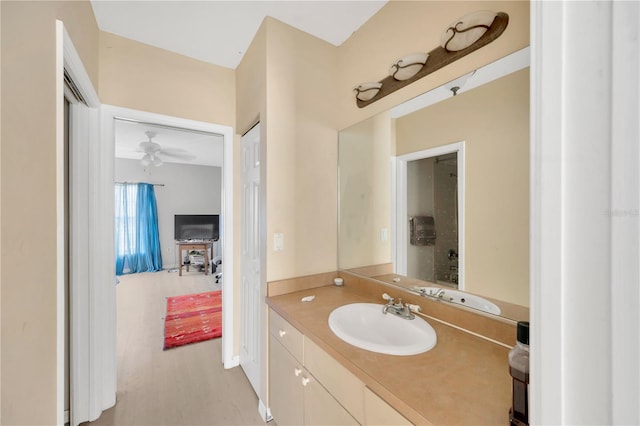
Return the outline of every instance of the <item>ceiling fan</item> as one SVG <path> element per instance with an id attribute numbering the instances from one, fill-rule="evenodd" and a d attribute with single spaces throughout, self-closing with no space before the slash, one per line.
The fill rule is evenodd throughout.
<path id="1" fill-rule="evenodd" d="M 182 149 L 172 148 L 163 148 L 157 143 L 152 140 L 156 135 L 156 133 L 152 131 L 146 131 L 145 134 L 149 140 L 140 142 L 139 149 L 138 151 L 144 153 L 144 155 L 141 160 L 141 165 L 145 167 L 150 165 L 158 167 L 164 164 L 162 157 L 166 157 L 181 160 L 191 160 L 195 159 L 195 156 Z"/>

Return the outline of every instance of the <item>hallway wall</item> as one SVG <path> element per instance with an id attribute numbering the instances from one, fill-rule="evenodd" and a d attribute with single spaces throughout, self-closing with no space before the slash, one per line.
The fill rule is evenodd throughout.
<path id="1" fill-rule="evenodd" d="M 2 42 L 1 48 L 2 66 L 1 79 L 2 143 L 0 203 L 2 220 L 0 261 L 3 265 L 0 280 L 2 298 L 1 317 L 1 412 L 0 423 L 13 425 L 56 424 L 58 403 L 57 352 L 57 256 L 57 216 L 56 212 L 57 164 L 56 150 L 58 115 L 62 116 L 63 103 L 56 93 L 56 19 L 62 20 L 93 83 L 97 87 L 99 77 L 98 60 L 98 29 L 89 1 L 0 1 Z"/>

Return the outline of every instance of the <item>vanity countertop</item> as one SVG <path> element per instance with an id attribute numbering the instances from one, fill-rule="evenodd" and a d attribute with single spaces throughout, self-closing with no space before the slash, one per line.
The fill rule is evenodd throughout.
<path id="1" fill-rule="evenodd" d="M 508 349 L 429 318 L 425 318 L 437 333 L 437 345 L 428 352 L 410 356 L 395 356 L 376 353 L 360 349 L 346 343 L 333 334 L 328 325 L 328 318 L 332 310 L 340 306 L 351 303 L 381 303 L 343 287 L 330 285 L 266 298 L 268 305 L 360 379 L 368 387 L 412 422 L 416 424 L 453 425 L 496 425 L 508 423 L 508 413 L 511 402 L 511 383 L 508 371 Z M 313 302 L 301 302 L 301 297 L 315 295 Z"/>

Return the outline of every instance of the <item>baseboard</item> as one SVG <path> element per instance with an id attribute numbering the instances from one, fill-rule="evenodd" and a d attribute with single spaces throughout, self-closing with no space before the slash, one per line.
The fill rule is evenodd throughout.
<path id="1" fill-rule="evenodd" d="M 259 400 L 259 404 L 258 407 L 260 416 L 265 423 L 269 422 L 269 421 L 273 420 L 269 409 L 264 405 L 262 400 Z"/>
<path id="2" fill-rule="evenodd" d="M 69 410 L 65 410 L 63 414 L 64 414 L 64 424 L 66 424 L 70 423 L 70 412 Z"/>
<path id="3" fill-rule="evenodd" d="M 233 356 L 231 359 L 227 360 L 224 361 L 224 368 L 226 369 L 230 369 L 239 366 L 239 356 Z"/>

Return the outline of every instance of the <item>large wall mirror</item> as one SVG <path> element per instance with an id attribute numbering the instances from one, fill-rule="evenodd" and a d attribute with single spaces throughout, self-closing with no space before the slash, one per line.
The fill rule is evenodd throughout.
<path id="1" fill-rule="evenodd" d="M 529 288 L 529 53 L 528 47 L 417 98 L 341 131 L 339 135 L 339 215 L 338 268 L 470 308 L 485 302 L 498 307 L 496 311 L 478 305 L 483 311 L 516 320 L 528 319 Z"/>

